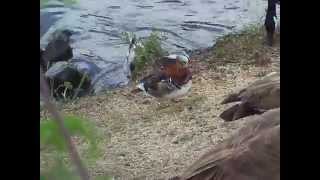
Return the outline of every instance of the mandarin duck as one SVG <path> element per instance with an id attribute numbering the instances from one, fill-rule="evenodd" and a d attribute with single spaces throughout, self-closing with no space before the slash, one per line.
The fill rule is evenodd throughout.
<path id="1" fill-rule="evenodd" d="M 191 88 L 192 84 L 192 76 L 191 72 L 188 67 L 189 59 L 188 55 L 170 55 L 164 57 L 157 61 L 159 68 L 149 75 L 143 78 L 137 86 L 136 85 L 137 89 L 136 89 L 131 92 L 137 92 L 142 91 L 147 95 L 162 99 L 169 99 L 176 100 L 176 99 L 184 96 L 188 93 Z"/>

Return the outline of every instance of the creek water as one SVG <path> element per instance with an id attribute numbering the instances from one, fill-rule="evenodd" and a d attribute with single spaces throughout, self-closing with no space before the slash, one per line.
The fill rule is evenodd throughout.
<path id="1" fill-rule="evenodd" d="M 61 1 L 50 1 L 45 8 L 40 9 L 41 21 L 41 25 L 40 44 L 42 47 L 46 45 L 51 34 L 58 29 L 68 29 L 73 32 L 71 45 L 74 51 L 74 61 L 78 62 L 85 61 L 97 65 L 100 69 L 94 76 L 97 83 L 95 93 L 109 88 L 123 86 L 127 85 L 129 81 L 128 77 L 129 70 L 126 61 L 126 57 L 128 50 L 128 45 L 123 39 L 122 33 L 127 32 L 133 32 L 139 37 L 146 37 L 153 31 L 157 31 L 164 34 L 167 38 L 163 42 L 163 47 L 170 52 L 185 51 L 204 48 L 214 45 L 217 38 L 234 31 L 240 30 L 248 25 L 263 22 L 267 5 L 267 0 L 77 0 L 77 2 L 71 6 L 65 6 Z"/>

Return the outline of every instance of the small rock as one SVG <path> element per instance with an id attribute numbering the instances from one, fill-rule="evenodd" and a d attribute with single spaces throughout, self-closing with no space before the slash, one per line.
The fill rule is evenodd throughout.
<path id="1" fill-rule="evenodd" d="M 123 164 L 126 166 L 130 166 L 130 164 L 128 163 Z"/>
<path id="2" fill-rule="evenodd" d="M 144 104 L 150 104 L 151 103 L 150 100 L 145 100 L 141 103 Z"/>
<path id="3" fill-rule="evenodd" d="M 172 144 L 178 144 L 178 139 L 174 139 L 176 140 L 172 141 Z"/>
<path id="4" fill-rule="evenodd" d="M 192 138 L 192 136 L 187 134 L 180 136 L 175 136 L 177 137 L 173 138 L 172 143 L 174 144 L 178 144 L 178 143 L 183 141 L 187 141 Z"/>
<path id="5" fill-rule="evenodd" d="M 170 130 L 168 133 L 168 135 L 173 136 L 176 134 L 176 130 Z"/>

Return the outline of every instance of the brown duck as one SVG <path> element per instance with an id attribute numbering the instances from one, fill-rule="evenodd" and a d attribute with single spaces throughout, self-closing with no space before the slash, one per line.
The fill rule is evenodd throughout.
<path id="1" fill-rule="evenodd" d="M 181 176 L 171 178 L 171 180 L 280 180 L 280 107 L 269 111 L 261 115 L 257 115 L 252 117 L 247 124 L 232 136 L 205 154 L 188 168 Z"/>
<path id="2" fill-rule="evenodd" d="M 188 93 L 191 88 L 192 84 L 192 76 L 191 72 L 188 67 L 189 57 L 182 55 L 172 55 L 161 58 L 158 62 L 157 69 L 149 75 L 143 78 L 137 86 L 137 88 L 131 92 L 135 93 L 141 91 L 145 92 L 146 94 L 157 98 L 170 99 L 175 99 L 184 96 Z"/>
<path id="3" fill-rule="evenodd" d="M 246 88 L 237 93 L 229 95 L 221 104 L 225 104 L 235 102 L 240 102 L 221 113 L 220 116 L 223 120 L 227 121 L 231 121 L 255 114 L 260 114 L 265 112 L 271 109 L 280 107 L 280 73 L 276 72 L 268 75 L 262 79 L 255 82 L 250 85 Z"/>

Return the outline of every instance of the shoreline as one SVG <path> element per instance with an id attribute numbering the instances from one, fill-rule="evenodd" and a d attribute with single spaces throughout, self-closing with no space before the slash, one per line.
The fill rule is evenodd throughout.
<path id="1" fill-rule="evenodd" d="M 219 115 L 228 105 L 219 104 L 225 96 L 244 87 L 269 73 L 280 69 L 280 47 L 279 34 L 277 34 L 274 47 L 263 46 L 264 29 L 260 27 L 237 34 L 227 35 L 217 42 L 214 46 L 194 51 L 191 56 L 192 61 L 191 66 L 194 76 L 192 89 L 188 96 L 183 98 L 183 102 L 158 104 L 154 98 L 146 97 L 142 94 L 130 95 L 131 86 L 106 92 L 100 95 L 84 97 L 72 102 L 63 104 L 59 107 L 64 114 L 71 114 L 86 118 L 93 122 L 104 133 L 105 141 L 101 146 L 104 152 L 102 157 L 98 160 L 96 165 L 88 167 L 92 176 L 107 174 L 115 176 L 115 179 L 156 179 L 166 179 L 180 174 L 189 165 L 214 145 L 218 144 L 244 125 L 244 121 L 236 121 L 228 123 L 223 122 Z M 46 112 L 41 112 L 41 116 L 47 116 Z M 80 149 L 83 144 L 78 143 Z"/>

